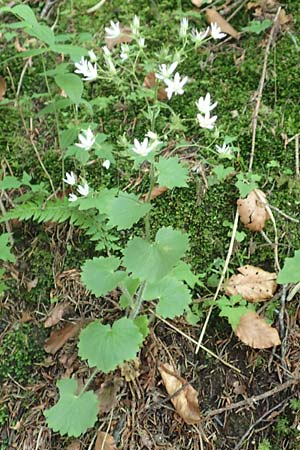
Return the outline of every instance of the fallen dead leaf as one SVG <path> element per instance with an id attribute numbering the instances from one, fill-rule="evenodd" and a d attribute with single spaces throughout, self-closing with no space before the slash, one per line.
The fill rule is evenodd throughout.
<path id="1" fill-rule="evenodd" d="M 40 278 L 36 277 L 32 280 L 31 280 L 26 283 L 27 285 L 27 291 L 29 292 L 34 288 L 37 286 L 39 279 Z"/>
<path id="2" fill-rule="evenodd" d="M 60 302 L 62 303 L 58 303 L 50 313 L 47 318 L 44 324 L 44 327 L 47 328 L 56 325 L 62 318 L 66 312 L 69 308 L 69 304 L 65 302 Z"/>
<path id="3" fill-rule="evenodd" d="M 170 364 L 166 363 L 158 367 L 164 384 L 172 402 L 177 412 L 187 424 L 193 424 L 197 423 L 201 420 L 198 399 L 198 394 L 196 390 L 174 371 L 173 367 Z"/>
<path id="4" fill-rule="evenodd" d="M 67 450 L 80 450 L 81 446 L 81 444 L 79 440 L 75 440 L 71 442 L 66 449 Z"/>
<path id="5" fill-rule="evenodd" d="M 260 349 L 264 349 L 272 347 L 280 344 L 281 342 L 277 330 L 266 323 L 264 319 L 260 318 L 256 312 L 250 311 L 241 317 L 240 321 L 235 331 L 235 333 L 241 341 L 247 345 L 253 348 Z"/>
<path id="6" fill-rule="evenodd" d="M 0 100 L 1 102 L 4 98 L 6 91 L 6 83 L 4 77 L 0 76 Z"/>
<path id="7" fill-rule="evenodd" d="M 235 381 L 234 383 L 233 381 L 233 390 L 236 395 L 240 395 L 244 396 L 246 393 L 246 387 L 245 385 L 240 383 L 239 381 Z"/>
<path id="8" fill-rule="evenodd" d="M 271 299 L 276 291 L 277 285 L 276 281 L 277 277 L 276 273 L 272 273 L 265 271 L 261 268 L 249 265 L 238 267 L 239 274 L 231 276 L 226 286 L 226 295 L 241 295 L 243 298 L 252 303 L 265 301 Z"/>
<path id="9" fill-rule="evenodd" d="M 154 88 L 157 82 L 154 72 L 150 72 L 144 79 L 143 86 L 148 89 L 150 89 Z M 157 96 L 158 100 L 162 101 L 167 99 L 167 93 L 165 89 L 165 88 L 160 86 L 158 89 L 157 94 Z"/>
<path id="10" fill-rule="evenodd" d="M 164 192 L 168 190 L 169 189 L 165 186 L 155 186 L 152 191 L 151 193 L 150 200 L 152 200 L 164 193 Z M 148 193 L 144 194 L 143 194 L 141 198 L 145 202 L 148 196 Z"/>
<path id="11" fill-rule="evenodd" d="M 221 31 L 231 36 L 236 39 L 240 38 L 239 37 L 239 33 L 231 26 L 228 21 L 218 13 L 215 8 L 211 8 L 206 10 L 206 19 L 209 24 L 214 23 L 218 23 L 216 24 L 220 27 Z"/>
<path id="12" fill-rule="evenodd" d="M 118 37 L 114 38 L 110 38 L 106 37 L 105 40 L 107 46 L 109 50 L 110 50 L 117 45 L 123 43 L 128 43 L 132 42 L 132 31 L 130 28 L 126 27 L 121 27 L 120 29 L 121 33 Z"/>
<path id="13" fill-rule="evenodd" d="M 125 379 L 128 383 L 134 380 L 139 377 L 140 373 L 140 361 L 137 357 L 133 360 L 129 361 L 122 364 L 121 369 L 121 374 Z"/>
<path id="14" fill-rule="evenodd" d="M 270 217 L 266 209 L 267 199 L 266 201 L 266 196 L 263 191 L 256 189 L 252 190 L 245 199 L 238 199 L 237 202 L 238 212 L 242 223 L 249 229 L 253 231 L 260 231 L 264 228 L 266 220 Z"/>
<path id="15" fill-rule="evenodd" d="M 52 331 L 49 338 L 45 342 L 44 348 L 47 353 L 55 354 L 67 341 L 76 335 L 83 325 L 82 321 L 73 324 L 73 323 L 66 324 L 62 329 Z"/>
<path id="16" fill-rule="evenodd" d="M 99 401 L 99 414 L 105 413 L 111 410 L 117 403 L 117 395 L 119 391 L 123 384 L 123 380 L 120 378 L 115 378 L 105 382 L 101 384 L 100 388 L 97 394 Z"/>
<path id="17" fill-rule="evenodd" d="M 21 316 L 20 321 L 22 323 L 26 323 L 34 320 L 34 318 L 31 314 L 31 313 L 27 311 L 23 311 Z"/>
<path id="18" fill-rule="evenodd" d="M 203 0 L 191 0 L 192 4 L 196 6 L 196 7 L 200 7 L 202 4 Z"/>
<path id="19" fill-rule="evenodd" d="M 28 50 L 24 47 L 22 47 L 19 41 L 18 37 L 16 37 L 15 42 L 15 48 L 17 51 L 18 52 L 24 52 Z"/>
<path id="20" fill-rule="evenodd" d="M 116 444 L 114 438 L 110 435 L 104 432 L 100 431 L 97 434 L 97 439 L 96 441 L 94 450 L 117 450 Z"/>

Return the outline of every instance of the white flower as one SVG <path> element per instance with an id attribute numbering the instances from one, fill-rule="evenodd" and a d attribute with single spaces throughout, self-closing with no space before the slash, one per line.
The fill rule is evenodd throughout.
<path id="1" fill-rule="evenodd" d="M 189 22 L 187 18 L 183 18 L 181 21 L 180 26 L 179 35 L 181 38 L 185 38 L 186 37 L 188 28 Z"/>
<path id="2" fill-rule="evenodd" d="M 124 62 L 127 58 L 128 60 L 129 54 L 129 46 L 126 44 L 121 44 L 121 50 L 120 57 Z"/>
<path id="3" fill-rule="evenodd" d="M 82 130 L 82 132 L 83 133 L 79 134 L 78 138 L 80 142 L 75 144 L 78 147 L 83 149 L 87 151 L 91 149 L 95 142 L 95 137 L 91 129 L 89 128 L 86 130 Z"/>
<path id="4" fill-rule="evenodd" d="M 230 146 L 229 148 L 225 142 L 224 142 L 222 146 L 223 147 L 221 147 L 217 145 L 216 144 L 216 149 L 219 154 L 222 155 L 231 155 L 232 152 L 231 151 Z"/>
<path id="5" fill-rule="evenodd" d="M 196 44 L 196 46 L 200 45 L 202 42 L 207 36 L 209 32 L 210 28 L 209 27 L 204 31 L 198 31 L 198 30 L 194 28 L 191 33 L 191 37 L 192 41 Z"/>
<path id="6" fill-rule="evenodd" d="M 216 24 L 218 23 L 211 23 L 211 34 L 212 38 L 217 39 L 221 39 L 226 36 L 226 33 L 222 33 L 221 30 L 221 28 Z"/>
<path id="7" fill-rule="evenodd" d="M 77 189 L 78 192 L 83 196 L 87 196 L 89 193 L 89 187 L 86 181 L 85 184 L 83 186 L 79 185 Z"/>
<path id="8" fill-rule="evenodd" d="M 201 114 L 197 114 L 197 117 L 200 127 L 209 129 L 213 129 L 217 118 L 217 116 L 210 117 L 210 113 L 208 112 L 207 111 L 203 117 Z"/>
<path id="9" fill-rule="evenodd" d="M 158 139 L 158 135 L 155 133 L 149 130 L 148 131 L 146 134 L 146 138 L 147 137 L 153 140 L 157 140 Z"/>
<path id="10" fill-rule="evenodd" d="M 140 34 L 139 33 L 140 23 L 140 18 L 136 15 L 135 15 L 131 25 L 131 29 L 133 34 L 136 35 Z"/>
<path id="11" fill-rule="evenodd" d="M 117 71 L 115 66 L 112 60 L 112 58 L 108 57 L 107 58 L 106 56 L 105 61 L 108 67 L 109 71 L 112 75 L 116 74 Z"/>
<path id="12" fill-rule="evenodd" d="M 70 173 L 66 172 L 66 178 L 63 179 L 63 181 L 67 184 L 71 185 L 72 186 L 76 184 L 76 175 L 71 171 Z"/>
<path id="13" fill-rule="evenodd" d="M 148 143 L 149 141 L 147 137 L 142 141 L 144 142 L 140 143 L 137 139 L 134 139 L 134 145 L 132 148 L 133 151 L 137 154 L 142 156 L 146 156 L 151 152 L 153 148 L 151 145 L 149 147 Z"/>
<path id="14" fill-rule="evenodd" d="M 111 57 L 111 53 L 107 46 L 103 46 L 102 49 L 103 51 L 105 56 L 110 57 Z"/>
<path id="15" fill-rule="evenodd" d="M 95 62 L 97 61 L 97 57 L 94 52 L 95 51 L 92 50 L 88 51 L 88 53 L 89 57 L 91 61 L 91 62 Z"/>
<path id="16" fill-rule="evenodd" d="M 83 56 L 80 61 L 78 63 L 74 63 L 77 70 L 75 70 L 75 72 L 84 76 L 83 80 L 88 81 L 92 81 L 96 79 L 97 77 L 97 66 L 95 63 L 94 65 L 89 61 L 87 61 Z"/>
<path id="17" fill-rule="evenodd" d="M 196 105 L 199 111 L 200 112 L 204 114 L 208 113 L 214 109 L 217 105 L 218 102 L 211 104 L 211 98 L 210 93 L 207 93 L 205 97 L 200 97 L 196 103 Z"/>
<path id="18" fill-rule="evenodd" d="M 145 39 L 142 37 L 141 36 L 138 40 L 138 44 L 140 48 L 144 48 L 145 46 Z"/>
<path id="19" fill-rule="evenodd" d="M 105 160 L 102 164 L 102 166 L 108 170 L 110 167 L 110 161 L 109 160 Z"/>
<path id="20" fill-rule="evenodd" d="M 178 62 L 176 61 L 169 66 L 168 66 L 165 64 L 161 64 L 159 67 L 159 72 L 157 73 L 155 73 L 156 78 L 163 80 L 168 79 L 169 79 L 177 67 L 178 66 Z"/>
<path id="21" fill-rule="evenodd" d="M 172 99 L 171 98 L 173 94 L 178 95 L 182 95 L 184 92 L 183 87 L 186 83 L 188 81 L 188 77 L 187 76 L 180 80 L 180 75 L 177 71 L 176 73 L 173 80 L 166 79 L 164 80 L 167 85 L 167 88 L 165 89 L 167 93 L 168 99 Z"/>
<path id="22" fill-rule="evenodd" d="M 119 22 L 114 23 L 113 21 L 110 21 L 110 27 L 106 27 L 105 29 L 106 33 L 106 38 L 113 39 L 114 39 L 120 36 L 121 32 Z"/>
<path id="23" fill-rule="evenodd" d="M 78 199 L 77 195 L 76 195 L 72 193 L 70 193 L 68 199 L 70 202 L 74 202 Z"/>

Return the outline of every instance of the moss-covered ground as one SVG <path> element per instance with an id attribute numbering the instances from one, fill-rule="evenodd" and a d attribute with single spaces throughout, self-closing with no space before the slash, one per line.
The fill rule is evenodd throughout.
<path id="1" fill-rule="evenodd" d="M 60 357 L 47 355 L 43 350 L 45 335 L 42 322 L 51 306 L 51 300 L 57 293 L 72 296 L 72 290 L 58 288 L 56 276 L 72 269 L 80 269 L 81 264 L 94 253 L 94 244 L 80 231 L 67 225 L 24 223 L 15 221 L 10 224 L 14 233 L 16 264 L 5 264 L 7 290 L 0 299 L 0 383 L 3 387 L 4 401 L 0 400 L 0 450 L 22 448 L 28 438 L 29 448 L 57 449 L 64 448 L 71 442 L 49 431 L 38 433 L 45 421 L 40 411 L 48 404 L 46 390 L 54 397 L 56 381 L 68 370 L 66 352 Z M 247 173 L 252 137 L 251 120 L 255 103 L 254 95 L 259 85 L 269 31 L 259 34 L 243 34 L 240 40 L 229 40 L 223 43 L 212 44 L 191 53 L 179 69 L 193 81 L 187 85 L 185 96 L 176 96 L 172 105 L 180 114 L 181 125 L 193 123 L 185 137 L 192 147 L 184 147 L 184 156 L 194 153 L 193 162 L 202 164 L 204 177 L 209 177 L 215 160 L 211 133 L 200 131 L 196 121 L 190 122 L 195 116 L 195 99 L 209 91 L 218 102 L 219 133 L 234 137 L 239 154 L 236 169 Z M 247 449 L 300 450 L 300 438 L 296 429 L 300 419 L 300 409 L 296 407 L 297 391 L 288 391 L 250 410 L 224 417 L 219 415 L 211 426 L 197 432 L 185 425 L 174 425 L 174 412 L 163 409 L 164 413 L 138 417 L 138 408 L 147 393 L 137 394 L 145 382 L 152 360 L 144 348 L 141 359 L 143 365 L 141 381 L 130 384 L 123 410 L 113 422 L 122 449 L 163 448 L 185 449 L 200 448 L 199 433 L 204 433 L 204 448 L 220 450 L 232 449 L 253 423 L 276 403 L 282 402 L 278 415 L 260 423 L 251 432 L 241 448 Z M 295 140 L 286 146 L 284 136 L 291 138 L 299 132 L 299 33 L 300 1 L 290 0 L 280 4 L 294 19 L 280 31 L 272 45 L 258 121 L 253 172 L 261 176 L 260 186 L 267 195 L 270 204 L 292 217 L 299 218 L 300 196 L 300 181 L 295 172 Z M 0 75 L 5 77 L 7 87 L 5 97 L 11 102 L 0 107 L 0 158 L 6 173 L 21 177 L 24 171 L 31 175 L 33 183 L 48 182 L 24 128 L 24 123 L 36 142 L 40 156 L 50 175 L 56 189 L 61 190 L 62 170 L 62 156 L 57 136 L 57 124 L 53 114 L 37 117 L 36 113 L 43 107 L 44 100 L 35 94 L 48 93 L 43 72 L 43 62 L 49 70 L 55 62 L 54 57 L 43 61 L 37 56 L 26 70 L 22 81 L 18 107 L 15 102 L 15 93 L 26 60 L 16 57 L 15 36 L 7 40 L 2 31 L 0 38 Z M 191 248 L 188 257 L 195 272 L 203 274 L 204 287 L 194 291 L 196 305 L 215 289 L 206 282 L 213 273 L 220 274 L 219 260 L 225 261 L 230 239 L 224 220 L 233 224 L 238 193 L 233 177 L 207 188 L 201 174 L 191 171 L 189 188 L 170 190 L 154 200 L 151 215 L 151 231 L 153 235 L 164 224 L 189 232 Z M 243 373 L 237 378 L 235 373 L 222 367 L 205 354 L 195 356 L 189 343 L 159 323 L 154 329 L 158 337 L 149 341 L 149 353 L 156 346 L 174 350 L 173 358 L 178 356 L 184 376 L 189 376 L 192 369 L 203 408 L 213 409 L 241 399 L 233 390 L 233 381 L 248 384 L 248 396 L 255 395 L 271 388 L 286 376 L 274 352 L 247 349 L 233 337 L 226 321 L 214 311 L 204 343 L 241 369 Z M 103 28 L 112 19 L 128 24 L 134 15 L 138 13 L 152 43 L 147 50 L 154 55 L 163 42 L 167 52 L 174 44 L 180 18 L 188 15 L 191 24 L 199 28 L 206 27 L 205 13 L 196 15 L 190 0 L 107 1 L 92 15 L 85 11 L 97 2 L 90 0 L 61 1 L 49 21 L 51 25 L 57 16 L 56 32 L 72 32 L 74 41 L 78 40 L 81 33 L 89 32 L 91 36 L 85 45 L 97 52 L 103 44 Z M 112 100 L 106 109 L 97 111 L 92 119 L 102 131 L 110 134 L 110 139 L 118 149 L 120 133 L 126 123 L 128 139 L 141 138 L 146 133 L 143 102 L 126 96 L 118 98 L 117 87 L 100 83 L 91 86 L 89 94 L 95 97 L 111 96 Z M 240 224 L 238 229 L 247 233 L 244 241 L 235 245 L 230 264 L 232 272 L 241 265 L 249 263 L 274 271 L 274 250 L 260 234 L 253 234 Z M 279 262 L 300 248 L 300 224 L 291 221 L 274 211 L 279 239 Z M 139 174 L 128 173 L 127 162 L 120 160 L 118 168 L 113 167 L 100 178 L 99 166 L 91 165 L 87 170 L 90 183 L 96 188 L 102 185 L 124 187 Z M 299 315 L 296 297 L 286 308 L 290 331 L 286 364 L 290 371 L 294 370 L 299 352 Z M 231 24 L 239 31 L 254 18 L 245 4 L 232 19 Z M 158 123 L 158 134 L 168 133 L 170 141 L 175 142 L 180 134 L 165 115 Z M 202 322 L 194 328 L 179 319 L 177 325 L 197 339 Z M 9 209 L 20 193 L 15 190 L 0 198 Z M 69 126 L 69 114 L 58 112 L 59 126 L 61 131 Z M 75 300 L 69 297 L 77 316 L 90 309 L 82 298 L 83 306 L 74 305 Z M 82 449 L 89 449 L 96 429 L 80 442 Z M 274 243 L 273 222 L 268 221 L 264 231 Z M 43 7 L 43 2 L 29 2 L 38 16 Z M 271 315 L 276 324 L 280 305 L 277 300 Z M 104 432 L 111 418 L 102 416 L 100 421 Z M 84 111 L 80 111 L 78 119 L 91 120 Z M 66 160 L 64 170 L 73 170 L 72 162 Z M 146 178 L 141 185 L 141 194 L 147 190 Z M 125 410 L 128 425 L 120 422 Z M 39 435 L 43 443 L 42 447 L 35 447 Z M 118 238 L 121 244 L 127 235 L 120 234 Z M 206 311 L 201 308 L 201 313 L 204 321 Z M 155 398 L 149 382 L 148 390 Z M 122 438 L 122 431 L 131 435 Z M 213 143 L 219 143 L 215 134 Z M 199 144 L 196 154 L 194 144 Z M 265 447 L 258 447 L 263 440 Z"/>

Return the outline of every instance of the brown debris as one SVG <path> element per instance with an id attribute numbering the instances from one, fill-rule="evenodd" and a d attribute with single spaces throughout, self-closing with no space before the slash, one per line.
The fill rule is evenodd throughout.
<path id="1" fill-rule="evenodd" d="M 5 80 L 3 76 L 0 76 L 0 100 L 1 102 L 4 98 L 6 91 L 6 84 Z"/>
<path id="2" fill-rule="evenodd" d="M 121 27 L 121 29 L 120 27 L 121 33 L 118 37 L 114 38 L 110 38 L 106 37 L 105 40 L 107 46 L 109 50 L 110 50 L 117 45 L 123 43 L 128 43 L 132 42 L 132 30 L 128 27 Z"/>
<path id="3" fill-rule="evenodd" d="M 253 348 L 260 349 L 264 349 L 279 345 L 281 342 L 277 330 L 266 323 L 265 320 L 258 316 L 259 315 L 251 310 L 241 317 L 240 321 L 235 331 L 235 333 L 244 344 L 248 345 Z"/>
<path id="4" fill-rule="evenodd" d="M 97 434 L 97 439 L 95 445 L 94 450 L 117 450 L 116 444 L 114 438 L 110 435 L 104 432 L 100 431 Z"/>
<path id="5" fill-rule="evenodd" d="M 52 331 L 49 338 L 45 342 L 44 348 L 47 353 L 55 354 L 66 342 L 77 334 L 83 325 L 82 321 L 79 322 L 66 324 L 62 329 Z"/>
<path id="6" fill-rule="evenodd" d="M 154 72 L 149 72 L 144 79 L 143 86 L 148 89 L 151 89 L 155 87 L 157 82 Z M 165 88 L 160 86 L 158 89 L 157 94 L 157 96 L 158 100 L 162 101 L 167 99 L 167 93 L 165 89 Z"/>
<path id="7" fill-rule="evenodd" d="M 214 23 L 218 23 L 216 24 L 220 27 L 221 31 L 234 38 L 237 39 L 239 38 L 239 34 L 229 23 L 226 19 L 219 14 L 215 8 L 211 8 L 206 10 L 206 19 L 209 24 Z"/>
<path id="8" fill-rule="evenodd" d="M 44 324 L 44 327 L 47 328 L 56 325 L 63 317 L 69 308 L 69 307 L 68 303 L 64 302 L 60 302 L 62 303 L 58 303 L 50 313 L 47 318 Z"/>
<path id="9" fill-rule="evenodd" d="M 266 201 L 266 196 L 263 191 L 256 189 L 252 190 L 245 199 L 238 199 L 237 202 L 238 212 L 242 223 L 249 229 L 253 231 L 260 231 L 264 228 L 266 220 L 270 217 L 266 209 L 267 199 Z M 265 202 L 261 200 L 262 198 Z"/>
<path id="10" fill-rule="evenodd" d="M 97 393 L 99 401 L 99 416 L 109 411 L 116 406 L 117 402 L 117 395 L 120 389 L 123 385 L 123 380 L 120 378 L 115 377 L 114 379 L 108 380 L 101 384 L 99 391 Z"/>

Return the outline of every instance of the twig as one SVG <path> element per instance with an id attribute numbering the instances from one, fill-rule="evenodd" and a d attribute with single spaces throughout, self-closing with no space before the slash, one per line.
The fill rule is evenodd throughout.
<path id="1" fill-rule="evenodd" d="M 295 169 L 296 177 L 299 178 L 299 135 L 298 133 L 295 137 Z"/>
<path id="2" fill-rule="evenodd" d="M 296 378 L 293 378 L 280 385 L 279 385 L 272 389 L 256 396 L 253 396 L 244 400 L 228 405 L 224 407 L 209 411 L 206 413 L 204 415 L 206 419 L 225 412 L 247 406 L 250 406 L 257 402 L 274 395 L 292 386 L 300 383 L 300 377 Z"/>
<path id="3" fill-rule="evenodd" d="M 291 290 L 288 295 L 287 298 L 287 302 L 290 302 L 294 297 L 300 290 L 300 283 L 297 283 Z"/>
<path id="4" fill-rule="evenodd" d="M 280 336 L 283 340 L 285 333 L 284 319 L 285 305 L 286 301 L 287 285 L 283 285 L 282 287 L 281 300 L 281 307 L 279 313 L 278 320 L 279 318 L 279 322 Z"/>
<path id="5" fill-rule="evenodd" d="M 42 434 L 44 428 L 45 427 L 41 426 L 39 432 L 36 443 L 35 450 L 38 450 L 40 447 L 40 442 Z"/>
<path id="6" fill-rule="evenodd" d="M 284 400 L 272 408 L 264 413 L 256 422 L 254 422 L 244 434 L 241 438 L 237 445 L 235 446 L 233 450 L 239 450 L 245 440 L 251 432 L 259 423 L 263 421 L 265 417 L 267 417 L 271 413 L 279 408 L 285 403 L 287 402 L 287 399 Z M 286 406 L 285 404 L 284 409 Z"/>
<path id="7" fill-rule="evenodd" d="M 299 220 L 292 217 L 282 211 L 278 208 L 269 204 L 269 207 L 287 219 L 293 222 L 298 223 L 300 222 Z"/>
<path id="8" fill-rule="evenodd" d="M 199 343 L 195 340 L 169 322 L 157 314 L 152 310 L 150 308 L 150 312 L 156 317 L 163 322 L 168 326 L 183 336 L 191 342 L 196 345 L 198 345 Z M 239 373 L 241 373 L 241 371 L 237 368 L 231 364 L 227 362 L 210 350 L 206 347 L 201 344 L 200 344 L 200 348 L 208 353 L 208 354 L 217 359 L 225 365 L 229 367 Z"/>
<path id="9" fill-rule="evenodd" d="M 102 0 L 97 3 L 97 4 L 90 8 L 86 11 L 88 14 L 92 13 L 96 11 L 102 7 L 106 1 L 107 0 Z"/>
<path id="10" fill-rule="evenodd" d="M 236 209 L 236 213 L 233 227 L 231 237 L 231 239 L 228 251 L 224 265 L 220 280 L 217 287 L 216 291 L 214 295 L 213 302 L 217 299 L 220 290 L 226 274 L 229 264 L 230 259 L 233 251 L 234 243 L 235 238 L 237 229 L 239 216 L 238 211 Z M 202 343 L 206 330 L 211 314 L 213 309 L 213 305 L 212 304 L 207 314 L 205 322 L 203 326 L 200 334 L 195 352 L 197 354 Z"/>
<path id="11" fill-rule="evenodd" d="M 251 151 L 249 165 L 249 172 L 251 172 L 253 164 L 255 150 L 256 136 L 256 132 L 258 119 L 258 115 L 260 107 L 262 96 L 266 75 L 268 58 L 269 57 L 271 45 L 275 34 L 277 22 L 281 8 L 279 7 L 275 16 L 272 28 L 270 34 L 268 42 L 266 47 L 263 68 L 259 84 L 256 103 L 254 111 L 252 118 L 252 138 Z"/>

